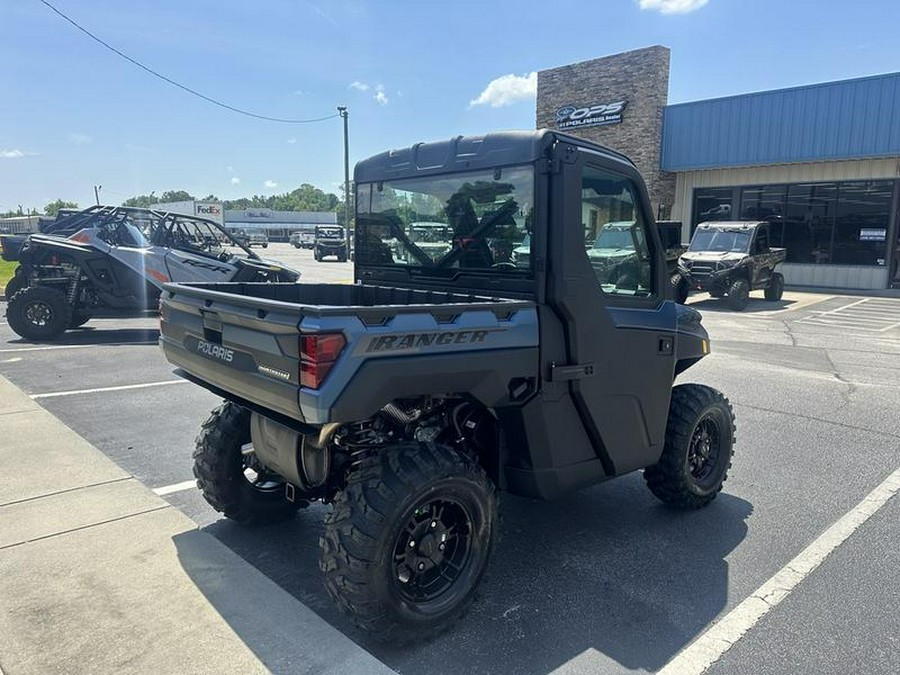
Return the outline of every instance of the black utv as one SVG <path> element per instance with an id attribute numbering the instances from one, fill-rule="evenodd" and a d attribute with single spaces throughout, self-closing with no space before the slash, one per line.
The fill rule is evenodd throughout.
<path id="1" fill-rule="evenodd" d="M 705 291 L 715 298 L 725 298 L 730 308 L 736 311 L 744 311 L 749 301 L 749 292 L 763 288 L 766 300 L 781 301 L 784 289 L 784 276 L 775 271 L 776 266 L 786 260 L 786 248 L 771 248 L 768 222 L 734 222 L 728 221 L 703 223 L 697 226 L 688 249 L 679 259 L 679 275 L 672 280 L 678 299 L 683 302 L 691 289 Z"/>
<path id="2" fill-rule="evenodd" d="M 498 533 L 498 497 L 502 493 L 549 500 L 640 469 L 651 492 L 672 508 L 693 509 L 708 505 L 721 489 L 731 462 L 735 426 L 731 406 L 722 394 L 706 385 L 673 381 L 711 351 L 699 312 L 673 302 L 663 249 L 640 173 L 625 156 L 578 138 L 545 130 L 463 137 L 386 152 L 359 163 L 355 168 L 356 222 L 355 284 L 167 284 L 161 303 L 161 347 L 182 376 L 226 399 L 203 425 L 194 452 L 195 476 L 206 500 L 228 518 L 250 525 L 283 521 L 314 499 L 332 505 L 320 543 L 320 566 L 329 595 L 361 627 L 382 639 L 402 642 L 444 631 L 465 611 L 485 571 Z M 413 223 L 441 224 L 427 249 L 418 245 Z M 592 246 L 605 231 L 615 231 L 615 246 Z M 590 232 L 584 222 L 617 224 Z"/>

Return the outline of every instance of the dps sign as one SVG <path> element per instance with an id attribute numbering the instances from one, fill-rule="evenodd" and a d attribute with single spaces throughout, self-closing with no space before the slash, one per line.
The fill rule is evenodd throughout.
<path id="1" fill-rule="evenodd" d="M 567 105 L 558 109 L 556 115 L 557 127 L 562 130 L 577 128 L 618 124 L 623 121 L 622 111 L 626 108 L 628 101 L 624 99 L 617 101 L 587 106 Z"/>

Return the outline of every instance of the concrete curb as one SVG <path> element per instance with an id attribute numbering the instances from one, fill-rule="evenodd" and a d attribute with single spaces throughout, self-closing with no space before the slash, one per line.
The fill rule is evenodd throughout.
<path id="1" fill-rule="evenodd" d="M 159 672 L 200 673 L 218 672 L 339 674 L 348 673 L 389 674 L 393 672 L 285 591 L 126 472 L 6 380 L 0 376 L 0 462 L 18 469 L 6 473 L 0 488 L 0 656 L 0 673 L 136 673 Z"/>

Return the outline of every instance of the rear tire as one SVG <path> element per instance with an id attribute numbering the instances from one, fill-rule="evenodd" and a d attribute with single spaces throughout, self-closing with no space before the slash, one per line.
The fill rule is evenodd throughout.
<path id="1" fill-rule="evenodd" d="M 465 613 L 485 572 L 496 535 L 498 512 L 496 490 L 476 461 L 448 446 L 406 443 L 385 449 L 361 461 L 348 478 L 347 486 L 337 497 L 332 510 L 325 518 L 325 533 L 321 540 L 320 568 L 324 572 L 326 590 L 339 607 L 357 625 L 380 640 L 401 643 L 427 638 L 445 630 Z"/>
<path id="2" fill-rule="evenodd" d="M 784 288 L 784 279 L 782 274 L 774 272 L 768 286 L 764 290 L 766 300 L 773 301 L 779 301 L 782 299 Z"/>
<path id="3" fill-rule="evenodd" d="M 735 311 L 743 311 L 747 306 L 749 302 L 749 293 L 750 289 L 747 281 L 743 279 L 737 279 L 730 286 L 728 292 L 727 300 L 729 308 Z"/>
<path id="4" fill-rule="evenodd" d="M 16 333 L 25 339 L 35 341 L 52 340 L 66 331 L 70 317 L 70 311 L 65 294 L 53 288 L 42 286 L 31 286 L 22 289 L 9 299 L 6 313 L 9 325 Z"/>
<path id="5" fill-rule="evenodd" d="M 673 388 L 663 451 L 658 463 L 645 469 L 644 477 L 649 489 L 663 502 L 675 508 L 692 509 L 703 507 L 712 501 L 721 490 L 731 464 L 735 434 L 734 414 L 728 400 L 715 389 L 700 384 L 683 384 Z"/>
<path id="6" fill-rule="evenodd" d="M 248 410 L 230 402 L 225 402 L 203 423 L 193 455 L 194 463 L 193 472 L 205 500 L 216 510 L 243 525 L 254 526 L 281 522 L 294 517 L 298 509 L 308 504 L 302 501 L 291 502 L 286 499 L 284 481 L 279 477 L 265 473 L 264 468 L 255 463 L 255 455 L 242 455 L 242 446 L 250 442 L 250 414 Z"/>

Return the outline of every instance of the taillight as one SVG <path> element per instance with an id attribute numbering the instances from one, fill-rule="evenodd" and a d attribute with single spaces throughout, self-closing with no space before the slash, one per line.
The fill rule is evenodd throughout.
<path id="1" fill-rule="evenodd" d="M 342 333 L 325 333 L 323 334 L 306 334 L 300 336 L 300 382 L 301 386 L 314 389 L 319 389 L 346 345 L 346 340 Z"/>

